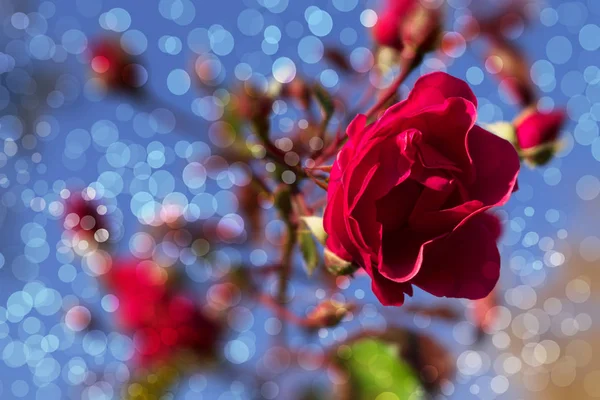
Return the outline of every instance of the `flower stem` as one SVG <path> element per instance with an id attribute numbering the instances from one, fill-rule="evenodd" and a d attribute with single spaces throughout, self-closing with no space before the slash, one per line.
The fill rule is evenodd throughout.
<path id="1" fill-rule="evenodd" d="M 394 81 L 379 98 L 377 102 L 365 113 L 367 119 L 371 119 L 397 92 L 400 86 L 415 68 L 419 65 L 422 60 L 422 56 L 411 52 L 410 55 L 403 58 L 402 69 L 399 75 Z"/>

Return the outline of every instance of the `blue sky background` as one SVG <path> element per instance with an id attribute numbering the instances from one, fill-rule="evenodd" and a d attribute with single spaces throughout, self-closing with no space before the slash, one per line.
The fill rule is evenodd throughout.
<path id="1" fill-rule="evenodd" d="M 224 83 L 251 73 L 255 80 L 267 82 L 275 66 L 293 61 L 298 75 L 321 80 L 324 85 L 356 97 L 362 93 L 315 58 L 315 45 L 335 46 L 351 54 L 351 60 L 359 60 L 372 45 L 367 27 L 375 1 L 340 0 L 306 1 L 270 0 L 232 0 L 212 1 L 166 0 L 143 2 L 64 0 L 55 2 L 33 2 L 15 10 L 7 0 L 0 3 L 0 126 L 4 150 L 0 149 L 0 346 L 0 398 L 35 399 L 79 398 L 83 370 L 122 374 L 130 341 L 119 334 L 94 332 L 87 335 L 73 334 L 62 323 L 64 305 L 82 303 L 106 324 L 110 324 L 109 314 L 103 307 L 106 293 L 82 269 L 78 259 L 58 251 L 62 224 L 49 208 L 62 188 L 88 185 L 99 180 L 107 189 L 106 197 L 116 220 L 122 219 L 123 227 L 117 251 L 125 255 L 130 249 L 132 235 L 140 229 L 136 201 L 150 196 L 160 202 L 171 192 L 181 192 L 204 213 L 223 216 L 237 212 L 231 179 L 209 175 L 204 186 L 193 190 L 183 174 L 190 145 L 195 156 L 211 152 L 210 126 L 219 114 L 208 94 L 200 92 L 186 72 L 199 53 L 217 60 Z M 530 61 L 532 78 L 538 86 L 542 108 L 565 107 L 569 116 L 563 133 L 564 149 L 548 166 L 534 170 L 523 167 L 519 191 L 500 213 L 506 224 L 502 241 L 503 269 L 501 287 L 528 286 L 536 291 L 552 280 L 562 263 L 560 256 L 552 257 L 580 210 L 592 203 L 600 192 L 597 170 L 600 159 L 600 69 L 598 65 L 600 2 L 552 0 L 538 6 L 540 13 L 515 39 Z M 250 374 L 265 368 L 277 377 L 279 398 L 288 399 L 287 393 L 311 382 L 326 383 L 326 375 L 313 372 L 282 372 L 263 358 L 270 342 L 272 323 L 269 313 L 250 304 L 239 305 L 240 322 L 233 325 L 225 347 L 225 357 L 236 364 L 241 376 L 197 375 L 181 384 L 176 399 L 247 399 L 251 390 Z M 178 119 L 175 127 L 164 124 L 155 129 L 149 116 L 155 107 L 137 107 L 127 98 L 99 92 L 91 83 L 83 50 L 87 39 L 118 32 L 138 53 L 149 74 L 147 88 Z M 518 381 L 511 380 L 508 390 L 492 378 L 498 374 L 491 365 L 499 352 L 490 344 L 483 348 L 475 347 L 468 322 L 452 328 L 434 323 L 430 328 L 458 359 L 460 375 L 453 390 L 447 390 L 447 399 L 514 398 L 522 391 Z M 483 42 L 476 41 L 446 71 L 469 82 L 479 100 L 480 123 L 512 119 L 518 112 L 482 64 Z M 293 346 L 325 347 L 361 326 L 382 326 L 383 321 L 365 278 L 355 280 L 343 293 L 348 300 L 359 297 L 366 306 L 354 321 L 311 337 L 291 330 Z M 34 117 L 34 123 L 21 129 L 14 116 L 26 97 L 29 79 L 40 81 L 42 76 L 59 77 L 40 101 L 48 105 Z M 249 260 L 250 250 L 228 249 L 202 272 L 187 266 L 199 298 L 209 282 L 237 259 Z M 317 302 L 315 287 L 307 285 L 299 262 L 293 292 L 298 313 Z M 447 30 L 467 11 L 469 0 L 449 0 Z M 100 384 L 86 390 L 83 398 L 107 399 L 118 393 Z M 277 117 L 275 126 L 282 130 L 299 115 L 293 109 Z M 480 351 L 478 368 L 465 366 L 466 351 Z M 438 69 L 440 64 L 428 59 L 419 74 Z M 418 328 L 427 324 L 398 316 L 398 321 Z M 591 224 L 578 228 L 583 236 L 597 231 Z M 437 302 L 420 292 L 414 301 Z M 26 144 L 30 133 L 37 139 L 32 146 Z M 151 170 L 151 178 L 141 178 L 142 171 Z M 418 74 L 412 74 L 404 93 Z M 38 94 L 46 89 L 38 83 Z"/>

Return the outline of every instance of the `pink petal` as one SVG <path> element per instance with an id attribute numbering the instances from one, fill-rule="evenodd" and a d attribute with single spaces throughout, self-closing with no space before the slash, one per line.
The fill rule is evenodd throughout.
<path id="1" fill-rule="evenodd" d="M 470 88 L 467 83 L 444 72 L 434 72 L 421 77 L 415 82 L 414 86 L 407 99 L 389 108 L 382 118 L 394 120 L 400 118 L 405 118 L 419 113 L 428 108 L 443 104 L 447 99 L 454 98 L 461 98 L 473 105 L 476 110 L 477 106 L 477 99 Z"/>

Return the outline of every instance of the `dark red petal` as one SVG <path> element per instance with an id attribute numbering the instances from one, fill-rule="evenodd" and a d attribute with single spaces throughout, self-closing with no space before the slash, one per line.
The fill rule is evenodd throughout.
<path id="1" fill-rule="evenodd" d="M 407 283 L 398 283 L 387 279 L 375 270 L 374 270 L 369 273 L 372 279 L 372 290 L 383 306 L 401 306 L 404 302 L 405 295 L 413 296 L 413 290 L 411 284 Z"/>
<path id="2" fill-rule="evenodd" d="M 502 205 L 506 203 L 515 188 L 520 167 L 520 160 L 513 146 L 507 141 L 475 125 L 468 136 L 468 145 L 477 179 L 471 185 L 466 186 L 471 199 L 480 201 L 488 207 Z"/>
<path id="3" fill-rule="evenodd" d="M 490 219 L 495 218 L 485 214 L 476 214 L 466 220 L 450 234 L 444 237 L 433 241 L 425 246 L 423 256 L 423 264 L 419 272 L 412 282 L 424 290 L 438 297 L 453 297 L 473 299 L 478 299 L 487 296 L 494 287 L 499 277 L 500 265 L 500 257 L 496 243 L 497 224 Z"/>

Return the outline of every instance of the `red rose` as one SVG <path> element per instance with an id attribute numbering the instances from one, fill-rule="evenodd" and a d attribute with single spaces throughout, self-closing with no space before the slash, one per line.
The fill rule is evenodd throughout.
<path id="1" fill-rule="evenodd" d="M 324 226 L 328 235 L 327 248 L 344 260 L 353 261 L 365 269 L 372 279 L 372 289 L 384 305 L 402 305 L 405 294 L 412 295 L 412 284 L 437 296 L 477 299 L 486 296 L 495 285 L 499 274 L 499 254 L 495 243 L 501 231 L 497 219 L 484 211 L 507 202 L 515 187 L 520 164 L 516 151 L 510 143 L 475 125 L 477 100 L 466 83 L 442 72 L 425 75 L 417 81 L 408 99 L 391 107 L 374 123 L 367 125 L 365 115 L 358 115 L 347 129 L 349 139 L 338 155 L 331 172 Z"/>
<path id="2" fill-rule="evenodd" d="M 561 110 L 557 110 L 547 113 L 541 112 L 537 111 L 530 111 L 525 114 L 515 123 L 517 141 L 520 149 L 527 149 L 542 145 L 555 143 L 558 138 L 560 131 L 565 119 L 565 113 Z"/>
<path id="3" fill-rule="evenodd" d="M 166 285 L 166 277 L 163 270 L 152 263 L 147 261 L 127 260 L 129 261 L 117 261 L 107 276 L 107 282 L 119 302 L 117 313 L 119 323 L 123 329 L 133 334 L 135 343 L 137 360 L 140 365 L 146 366 L 169 361 L 174 357 L 186 352 L 200 358 L 212 357 L 222 330 L 220 325 L 204 314 L 196 304 L 184 296 L 172 293 Z"/>

